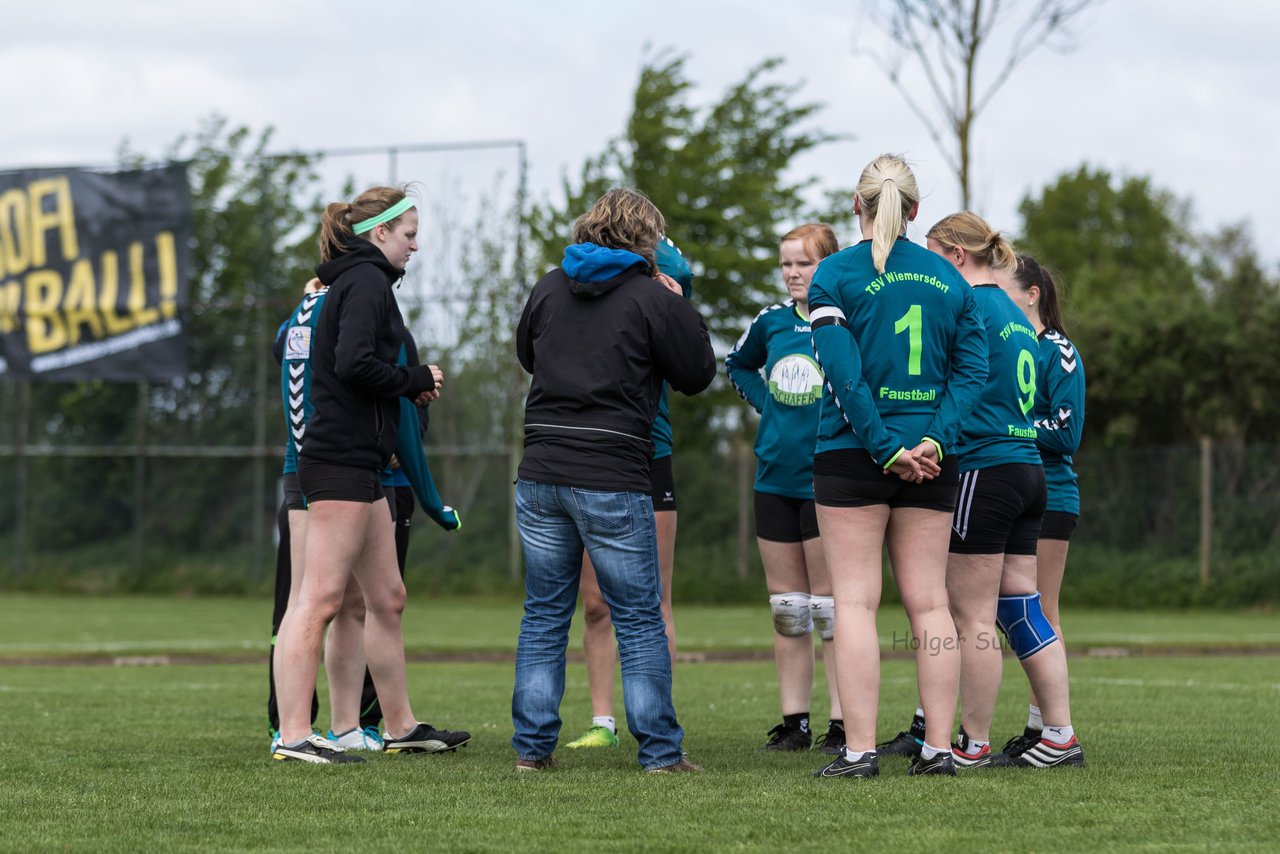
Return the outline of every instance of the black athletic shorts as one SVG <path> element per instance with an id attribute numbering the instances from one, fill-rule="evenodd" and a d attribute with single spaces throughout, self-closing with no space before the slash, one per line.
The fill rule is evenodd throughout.
<path id="1" fill-rule="evenodd" d="M 373 503 L 385 497 L 384 491 L 379 479 L 379 473 L 374 470 L 322 462 L 300 456 L 298 467 L 299 484 L 308 504 L 326 500 L 334 500 L 364 503 Z"/>
<path id="2" fill-rule="evenodd" d="M 953 518 L 950 552 L 960 554 L 996 554 L 1035 555 L 1047 498 L 1043 466 L 1036 464 L 1006 464 L 962 473 L 959 496 Z"/>
<path id="3" fill-rule="evenodd" d="M 762 540 L 785 543 L 797 543 L 816 538 L 819 534 L 816 516 L 815 502 L 811 499 L 793 498 L 755 491 L 754 503 L 756 534 Z"/>
<path id="4" fill-rule="evenodd" d="M 306 510 L 306 502 L 299 483 L 297 471 L 283 474 L 282 478 L 283 496 L 283 502 L 286 510 Z"/>
<path id="5" fill-rule="evenodd" d="M 652 460 L 650 469 L 651 493 L 654 512 L 677 511 L 677 504 L 673 472 L 673 457 L 669 455 L 662 458 Z"/>
<path id="6" fill-rule="evenodd" d="M 892 507 L 912 507 L 950 512 L 955 508 L 958 484 L 958 469 L 955 457 L 944 457 L 939 477 L 916 484 L 903 481 L 895 474 L 886 474 L 865 449 L 839 449 L 820 453 L 814 459 L 814 487 L 816 504 L 835 507 L 857 507 L 886 504 Z"/>
<path id="7" fill-rule="evenodd" d="M 1061 511 L 1046 511 L 1044 517 L 1040 532 L 1039 539 L 1043 539 L 1069 541 L 1077 525 L 1078 515 Z"/>

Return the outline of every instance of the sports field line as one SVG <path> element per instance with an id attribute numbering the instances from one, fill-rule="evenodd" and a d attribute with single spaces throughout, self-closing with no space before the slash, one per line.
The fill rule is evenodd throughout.
<path id="1" fill-rule="evenodd" d="M 1120 687 L 1151 688 L 1195 688 L 1212 690 L 1280 692 L 1280 683 L 1268 682 L 1251 683 L 1209 682 L 1193 679 L 1180 680 L 1174 679 L 1152 679 L 1101 677 L 1085 677 L 1079 681 L 1092 684 Z M 1073 676 L 1072 682 L 1077 681 Z"/>
<path id="2" fill-rule="evenodd" d="M 102 654 L 138 650 L 159 650 L 163 651 L 180 650 L 192 651 L 238 649 L 265 652 L 268 645 L 261 638 L 252 640 L 206 640 L 196 639 L 178 640 L 120 641 L 52 642 L 0 643 L 0 654 L 17 653 L 59 652 L 89 654 Z"/>
<path id="3" fill-rule="evenodd" d="M 245 642 L 184 641 L 180 642 L 118 642 L 99 644 L 20 644 L 0 645 L 0 667 L 155 666 L 265 664 L 267 647 L 259 641 Z M 1261 657 L 1266 658 L 1280 656 L 1280 647 L 1188 646 L 1173 647 L 1104 647 L 1068 650 L 1071 658 Z M 514 663 L 514 650 L 456 650 L 407 651 L 406 663 Z M 772 650 L 733 649 L 686 652 L 677 653 L 677 664 L 720 663 L 744 663 L 774 660 Z M 1181 687 L 1207 686 L 1211 683 L 1168 681 L 1160 686 L 1138 680 L 1115 680 L 1115 686 Z M 882 660 L 914 660 L 915 653 L 885 647 L 881 653 Z M 584 661 L 581 651 L 571 649 L 566 654 L 570 663 L 578 664 Z M 241 648 L 247 652 L 224 652 L 229 648 Z M 1263 687 L 1269 691 L 1274 683 L 1264 683 Z"/>

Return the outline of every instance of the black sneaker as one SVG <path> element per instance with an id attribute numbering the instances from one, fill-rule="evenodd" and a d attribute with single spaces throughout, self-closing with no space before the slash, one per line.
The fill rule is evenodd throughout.
<path id="1" fill-rule="evenodd" d="M 348 754 L 342 749 L 317 734 L 312 734 L 298 747 L 289 747 L 283 744 L 276 745 L 272 753 L 273 760 L 282 761 L 300 761 L 316 764 L 364 763 L 364 758 Z"/>
<path id="2" fill-rule="evenodd" d="M 893 756 L 908 756 L 913 757 L 920 754 L 923 742 L 908 731 L 903 731 L 892 739 L 876 746 L 876 750 L 878 754 Z"/>
<path id="3" fill-rule="evenodd" d="M 1083 767 L 1085 763 L 1082 747 L 1074 735 L 1065 743 L 1054 743 L 1041 737 L 1016 756 L 1003 753 L 993 757 L 991 763 L 991 767 L 1030 767 L 1039 768 L 1062 767 Z"/>
<path id="4" fill-rule="evenodd" d="M 1021 735 L 1010 738 L 1005 744 L 1002 751 L 1003 755 L 1011 758 L 1020 755 L 1040 740 L 1042 730 L 1026 727 Z"/>
<path id="5" fill-rule="evenodd" d="M 384 741 L 383 751 L 387 753 L 436 753 L 453 751 L 469 742 L 471 738 L 470 732 L 461 731 L 437 730 L 429 724 L 419 723 L 411 732 L 401 738 L 393 738 L 388 734 Z"/>
<path id="6" fill-rule="evenodd" d="M 815 745 L 823 754 L 832 755 L 839 755 L 843 750 L 846 744 L 845 731 L 842 724 L 834 722 L 829 722 L 829 727 L 826 733 L 818 739 Z"/>
<path id="7" fill-rule="evenodd" d="M 812 743 L 812 735 L 809 730 L 798 727 L 789 727 L 784 723 L 776 726 L 768 732 L 769 740 L 762 748 L 766 750 L 785 751 L 799 751 L 808 750 Z"/>
<path id="8" fill-rule="evenodd" d="M 922 755 L 915 758 L 908 769 L 908 775 L 937 775 L 956 776 L 956 767 L 951 753 L 943 751 L 937 754 L 933 759 L 925 760 Z"/>
<path id="9" fill-rule="evenodd" d="M 855 762 L 849 760 L 842 754 L 825 767 L 812 773 L 813 777 L 822 778 L 849 777 L 854 778 L 870 778 L 879 776 L 878 760 L 876 751 L 867 751 L 862 758 Z"/>

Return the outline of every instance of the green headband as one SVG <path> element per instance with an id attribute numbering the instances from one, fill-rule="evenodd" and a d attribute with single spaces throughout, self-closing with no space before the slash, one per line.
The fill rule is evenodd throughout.
<path id="1" fill-rule="evenodd" d="M 415 202 L 407 196 L 402 200 L 376 216 L 367 219 L 353 225 L 353 232 L 357 235 L 363 234 L 399 216 L 415 206 Z"/>

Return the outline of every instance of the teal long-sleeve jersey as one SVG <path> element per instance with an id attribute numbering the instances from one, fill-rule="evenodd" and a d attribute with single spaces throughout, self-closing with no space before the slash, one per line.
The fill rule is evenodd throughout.
<path id="1" fill-rule="evenodd" d="M 1040 335 L 1037 363 L 1037 388 L 1035 411 L 1036 442 L 1045 470 L 1048 493 L 1047 510 L 1079 515 L 1080 508 L 1078 481 L 1071 456 L 1078 450 L 1084 428 L 1086 383 L 1083 362 L 1073 343 L 1060 333 L 1047 330 Z"/>
<path id="2" fill-rule="evenodd" d="M 813 356 L 809 319 L 801 315 L 795 303 L 789 300 L 785 305 L 775 305 L 761 311 L 725 359 L 727 376 L 738 392 L 760 415 L 754 447 L 758 462 L 755 489 L 759 492 L 809 500 L 813 498 L 813 456 L 825 380 Z"/>
<path id="3" fill-rule="evenodd" d="M 844 448 L 865 448 L 877 463 L 887 468 L 905 448 L 913 448 L 926 438 L 934 441 L 944 455 L 953 451 L 962 422 L 975 406 L 987 374 L 987 345 L 981 317 L 969 285 L 947 260 L 903 237 L 891 249 L 883 275 L 875 271 L 868 239 L 824 259 L 813 274 L 809 295 L 813 347 L 832 394 L 823 397 L 815 453 Z"/>
<path id="4" fill-rule="evenodd" d="M 656 262 L 660 271 L 680 284 L 685 299 L 692 298 L 692 271 L 687 261 L 677 246 L 665 235 L 658 243 L 656 249 Z M 669 457 L 673 454 L 673 433 L 669 417 L 668 387 L 664 380 L 661 388 L 656 416 L 651 436 L 654 446 L 654 460 Z"/>
<path id="5" fill-rule="evenodd" d="M 327 289 L 322 289 L 314 293 L 306 295 L 279 330 L 278 337 L 283 339 L 283 350 L 277 352 L 281 361 L 282 394 L 285 412 L 287 436 L 283 474 L 289 474 L 297 471 L 298 451 L 305 435 L 306 426 L 314 412 L 311 396 L 311 366 L 310 359 L 316 327 Z"/>
<path id="6" fill-rule="evenodd" d="M 1020 309 L 996 284 L 982 284 L 971 288 L 984 322 L 989 358 L 988 377 L 977 405 L 964 423 L 956 449 L 961 472 L 1007 464 L 1041 464 L 1032 416 L 1036 397 L 1036 362 L 1039 346 L 1035 332 Z"/>

